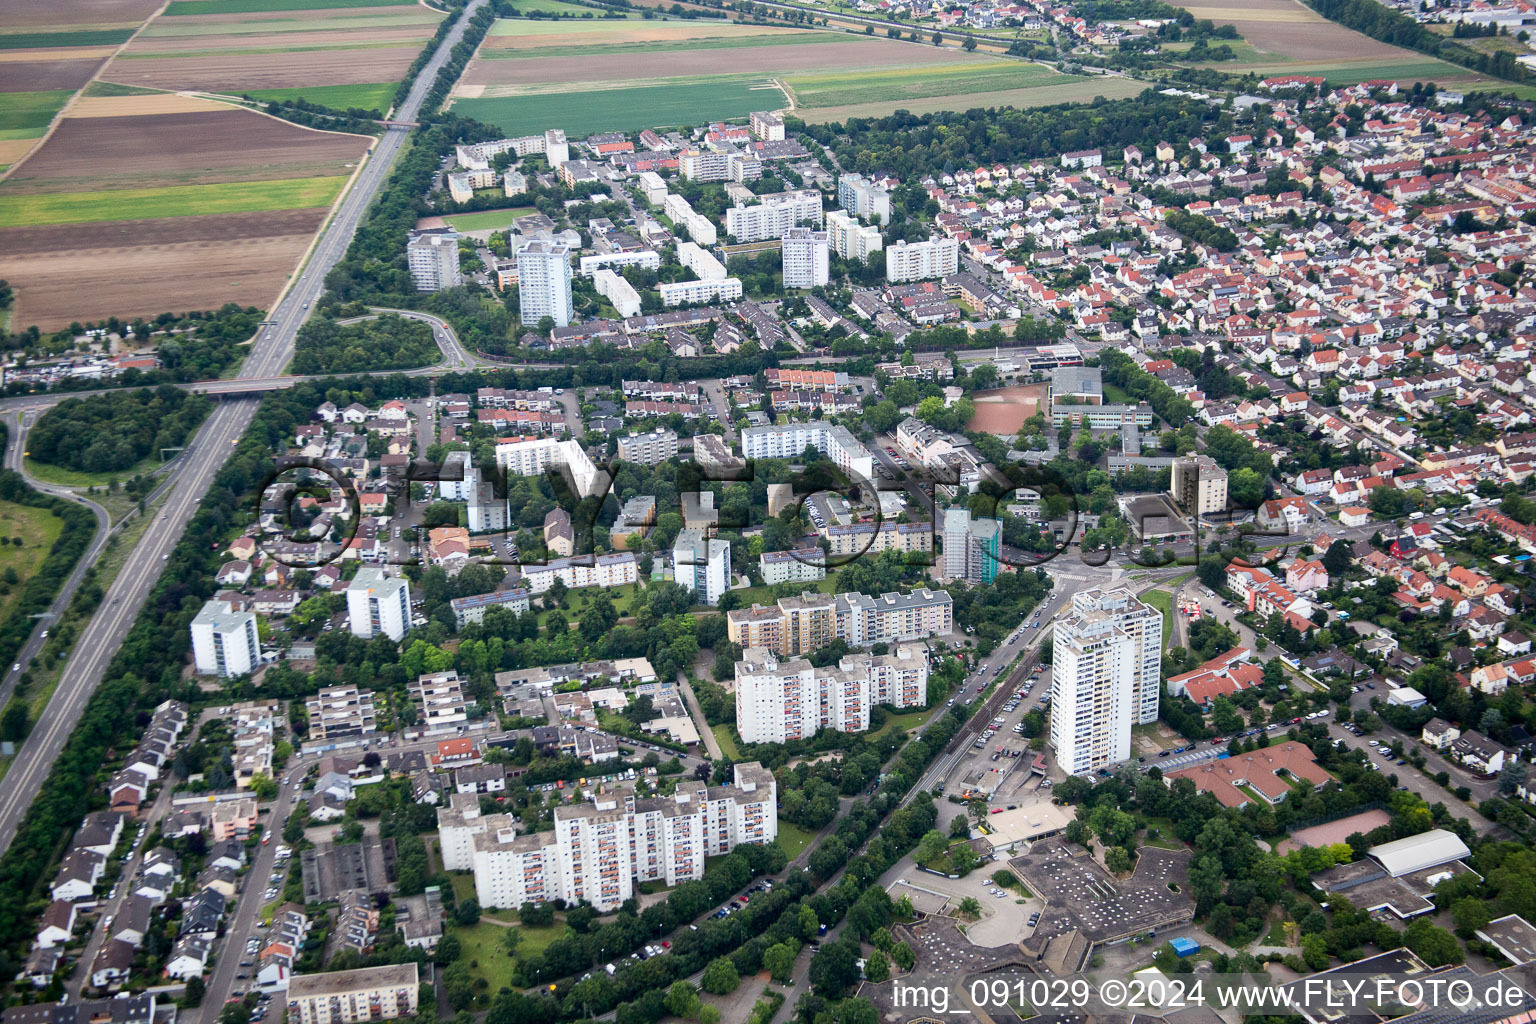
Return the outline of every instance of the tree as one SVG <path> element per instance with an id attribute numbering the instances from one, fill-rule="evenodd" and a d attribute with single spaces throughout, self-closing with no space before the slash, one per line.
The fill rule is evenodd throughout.
<path id="1" fill-rule="evenodd" d="M 685 1018 L 695 1017 L 701 1005 L 697 990 L 686 980 L 677 980 L 668 990 L 665 1001 L 666 1010 L 674 1016 Z"/>
<path id="2" fill-rule="evenodd" d="M 477 923 L 480 917 L 480 908 L 476 899 L 468 898 L 457 903 L 453 911 L 455 923 L 462 927 L 472 927 Z M 508 929 L 508 931 L 515 931 L 515 929 Z"/>
<path id="3" fill-rule="evenodd" d="M 781 984 L 787 983 L 790 979 L 798 953 L 796 949 L 787 942 L 775 944 L 764 951 L 763 966 L 768 972 L 773 980 Z"/>
<path id="4" fill-rule="evenodd" d="M 941 33 L 935 30 L 931 37 L 932 44 L 936 46 L 942 45 L 943 41 L 943 37 Z"/>
<path id="5" fill-rule="evenodd" d="M 1255 509 L 1264 501 L 1265 492 L 1265 479 L 1252 469 L 1245 466 L 1232 472 L 1229 477 L 1228 486 L 1229 499 L 1234 507 L 1245 509 Z"/>
<path id="6" fill-rule="evenodd" d="M 968 36 L 962 45 L 962 48 L 967 52 L 972 52 L 976 50 L 977 46 L 975 38 Z"/>
<path id="7" fill-rule="evenodd" d="M 876 949 L 866 959 L 864 971 L 865 977 L 869 981 L 877 984 L 886 981 L 890 976 L 890 961 L 886 954 Z"/>
<path id="8" fill-rule="evenodd" d="M 701 978 L 700 984 L 704 991 L 718 995 L 723 995 L 731 992 L 739 985 L 740 977 L 735 964 L 727 957 L 718 957 L 708 964 Z"/>
<path id="9" fill-rule="evenodd" d="M 188 1007 L 199 1007 L 205 994 L 205 984 L 201 975 L 193 975 L 185 983 L 184 991 L 183 1006 Z"/>
<path id="10" fill-rule="evenodd" d="M 892 948 L 889 955 L 892 961 L 904 971 L 912 969 L 915 965 L 915 953 L 906 942 L 898 942 Z"/>
<path id="11" fill-rule="evenodd" d="M 817 935 L 820 925 L 817 914 L 811 906 L 801 904 L 798 914 L 798 926 L 801 939 L 809 939 Z"/>
<path id="12" fill-rule="evenodd" d="M 938 860 L 943 857 L 948 847 L 948 841 L 944 835 L 935 830 L 931 830 L 923 835 L 919 842 L 914 858 L 919 864 L 927 864 Z"/>
<path id="13" fill-rule="evenodd" d="M 960 916 L 974 919 L 979 918 L 981 911 L 981 905 L 979 901 L 976 897 L 965 897 L 957 907 L 957 911 Z"/>
<path id="14" fill-rule="evenodd" d="M 1460 946 L 1451 932 L 1434 924 L 1427 916 L 1415 919 L 1403 933 L 1403 944 L 1432 967 L 1446 966 L 1463 962 L 1464 956 Z"/>
<path id="15" fill-rule="evenodd" d="M 949 834 L 951 838 L 964 839 L 969 838 L 970 832 L 970 823 L 964 815 L 956 815 L 950 823 Z"/>

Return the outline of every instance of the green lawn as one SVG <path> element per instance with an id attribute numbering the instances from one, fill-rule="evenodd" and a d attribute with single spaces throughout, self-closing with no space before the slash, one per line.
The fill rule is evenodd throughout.
<path id="1" fill-rule="evenodd" d="M 133 33 L 133 27 L 90 30 L 0 33 L 0 49 L 59 48 L 117 45 L 127 40 Z"/>
<path id="2" fill-rule="evenodd" d="M 529 48 L 499 48 L 483 50 L 479 56 L 486 59 L 509 59 L 531 57 L 577 56 L 637 52 L 662 52 L 783 46 L 820 43 L 846 42 L 851 38 L 843 34 L 827 32 L 786 33 L 775 35 L 722 37 L 668 41 L 602 44 L 576 44 Z"/>
<path id="3" fill-rule="evenodd" d="M 1061 83 L 1074 79 L 1037 65 L 1009 61 L 979 60 L 948 65 L 861 70 L 790 76 L 785 79 L 800 106 L 816 108 L 932 97 L 956 96 Z"/>
<path id="4" fill-rule="evenodd" d="M 39 92 L 16 92 L 0 93 L 0 130 L 38 132 L 46 128 L 56 113 L 73 94 L 71 90 L 52 90 Z"/>
<path id="5" fill-rule="evenodd" d="M 782 107 L 784 95 L 766 79 L 759 76 L 722 77 L 710 80 L 687 79 L 663 80 L 653 86 L 454 100 L 452 112 L 490 124 L 515 137 L 561 126 L 572 138 L 609 130 L 627 131 L 650 127 L 672 127 L 722 119 L 743 118 L 755 111 Z"/>
<path id="6" fill-rule="evenodd" d="M 86 87 L 84 95 L 90 97 L 134 96 L 143 95 L 154 95 L 160 93 L 164 90 L 124 85 L 99 80 L 91 83 Z"/>
<path id="7" fill-rule="evenodd" d="M 1173 613 L 1171 604 L 1172 596 L 1171 592 L 1159 589 L 1155 589 L 1140 595 L 1140 599 L 1145 603 L 1159 610 L 1163 617 L 1163 644 L 1166 649 L 1172 631 L 1172 619 Z"/>
<path id="8" fill-rule="evenodd" d="M 13 226 L 114 221 L 272 210 L 293 210 L 328 206 L 348 179 L 344 176 L 276 180 L 16 196 L 0 196 L 0 222 Z"/>
<path id="9" fill-rule="evenodd" d="M 255 90 L 244 93 L 255 99 L 269 101 L 301 100 L 338 110 L 357 109 L 387 111 L 396 89 L 396 83 L 381 83 L 323 86 L 281 89 Z"/>
<path id="10" fill-rule="evenodd" d="M 731 732 L 730 725 L 723 723 L 710 727 L 724 755 L 734 762 L 742 760 L 742 755 Z"/>
<path id="11" fill-rule="evenodd" d="M 871 737 L 884 735 L 897 729 L 901 729 L 910 733 L 920 728 L 934 715 L 943 708 L 936 706 L 931 708 L 902 714 L 893 714 L 889 715 L 884 725 L 875 733 Z"/>
<path id="12" fill-rule="evenodd" d="M 45 483 L 68 487 L 106 487 L 112 480 L 125 481 L 135 476 L 152 471 L 161 464 L 157 453 L 128 468 L 114 472 L 92 473 L 74 470 L 25 457 L 24 463 L 27 474 Z"/>
<path id="13" fill-rule="evenodd" d="M 509 229 L 513 220 L 537 212 L 535 208 L 526 206 L 502 209 L 444 216 L 446 222 L 460 232 L 465 232 L 489 229 Z"/>
<path id="14" fill-rule="evenodd" d="M 215 14 L 236 14 L 374 7 L 383 6 L 415 6 L 415 0 L 178 0 L 169 4 L 165 12 L 166 16 L 206 15 Z"/>
<path id="15" fill-rule="evenodd" d="M 22 592 L 23 586 L 47 557 L 62 531 L 63 521 L 49 511 L 0 500 L 0 536 L 7 539 L 7 543 L 0 547 L 0 618 L 4 615 Z M 3 583 L 3 577 L 13 570 L 18 578 L 18 584 Z M 19 547 L 9 542 L 10 538 L 19 538 L 23 541 Z"/>
<path id="16" fill-rule="evenodd" d="M 493 996 L 504 987 L 511 987 L 513 961 L 502 944 L 502 937 L 508 931 L 506 927 L 483 921 L 470 928 L 455 927 L 449 932 L 460 938 L 462 953 L 461 959 L 470 964 L 471 975 L 486 981 L 489 993 Z M 545 927 L 530 927 L 520 924 L 509 926 L 523 935 L 518 947 L 520 953 L 540 952 L 565 933 L 566 926 L 557 919 L 555 924 Z"/>
<path id="17" fill-rule="evenodd" d="M 788 860 L 793 861 L 812 841 L 816 834 L 792 823 L 780 819 L 778 823 L 778 833 L 775 843 L 785 854 Z"/>

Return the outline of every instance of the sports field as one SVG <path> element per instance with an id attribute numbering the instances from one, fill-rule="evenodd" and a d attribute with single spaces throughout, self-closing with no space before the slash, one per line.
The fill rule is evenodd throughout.
<path id="1" fill-rule="evenodd" d="M 784 94 L 769 81 L 757 75 L 732 78 L 654 80 L 654 84 L 624 86 L 559 93 L 534 93 L 492 98 L 457 99 L 452 106 L 453 112 L 492 124 L 514 137 L 560 126 L 574 138 L 606 130 L 630 131 L 643 128 L 702 124 L 709 120 L 745 117 L 755 110 L 777 109 L 784 104 Z"/>

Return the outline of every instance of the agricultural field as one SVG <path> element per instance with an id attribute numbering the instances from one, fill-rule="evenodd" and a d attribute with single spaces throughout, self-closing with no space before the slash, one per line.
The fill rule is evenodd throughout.
<path id="1" fill-rule="evenodd" d="M 193 91 L 234 95 L 249 94 L 260 100 L 300 99 L 340 108 L 388 109 L 396 85 L 436 28 L 441 14 L 419 4 L 386 0 L 363 3 L 356 0 L 176 0 L 138 35 L 103 71 L 101 78 L 112 83 L 169 91 Z"/>
<path id="2" fill-rule="evenodd" d="M 12 323 L 51 329 L 73 321 L 211 307 L 227 301 L 267 307 L 301 257 L 339 191 L 367 151 L 370 138 L 309 130 L 259 113 L 195 97 L 153 94 L 81 96 L 47 141 L 0 185 L 0 275 L 18 290 Z M 109 166 L 100 159 L 103 152 L 114 153 Z"/>
<path id="3" fill-rule="evenodd" d="M 158 0 L 64 0 L 38 4 L 25 0 L 0 0 L 0 172 L 23 159 L 38 144 L 59 112 L 158 7 Z"/>
<path id="4" fill-rule="evenodd" d="M 595 131 L 686 125 L 787 106 L 800 115 L 819 119 L 821 108 L 869 107 L 862 113 L 879 114 L 929 99 L 940 109 L 974 106 L 972 95 L 1008 94 L 1007 102 L 1059 102 L 1083 81 L 1036 65 L 862 34 L 706 21 L 526 21 L 513 18 L 496 23 L 454 91 L 453 109 L 516 135 L 560 126 L 576 137 Z M 1085 94 L 1121 95 L 1110 82 Z M 1041 99 L 1027 95 L 1042 89 Z"/>

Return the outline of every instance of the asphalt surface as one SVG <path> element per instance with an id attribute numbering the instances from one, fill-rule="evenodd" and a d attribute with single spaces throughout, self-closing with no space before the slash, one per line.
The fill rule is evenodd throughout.
<path id="1" fill-rule="evenodd" d="M 259 401 L 254 397 L 229 397 L 215 408 L 184 452 L 161 516 L 149 526 L 106 595 L 101 608 L 84 629 L 52 700 L 16 756 L 0 797 L 0 850 L 6 849 L 116 651 L 128 633 L 172 549 L 232 448 L 250 425 Z M 249 383 L 279 377 L 292 359 L 297 331 L 323 293 L 325 275 L 340 260 L 408 138 L 408 128 L 387 128 L 321 235 L 306 264 L 256 338 L 238 379 Z M 430 86 L 464 31 L 465 23 L 486 1 L 472 0 L 415 82 L 394 118 L 399 122 L 413 121 Z"/>

